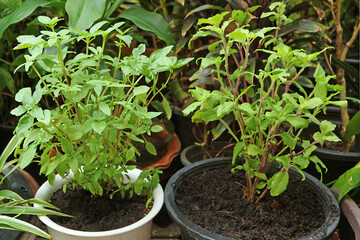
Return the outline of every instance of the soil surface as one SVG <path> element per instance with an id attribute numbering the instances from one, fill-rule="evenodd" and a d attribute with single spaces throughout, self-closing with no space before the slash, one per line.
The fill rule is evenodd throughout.
<path id="1" fill-rule="evenodd" d="M 59 208 L 61 212 L 74 216 L 74 218 L 55 216 L 48 215 L 53 221 L 65 227 L 76 230 L 87 231 L 105 231 L 123 227 L 131 224 L 143 218 L 150 209 L 145 209 L 146 197 L 135 195 L 131 198 L 122 199 L 120 194 L 115 194 L 112 200 L 108 197 L 91 197 L 91 194 L 81 188 L 76 188 L 75 191 L 71 189 L 67 189 L 65 195 L 62 189 L 55 192 L 50 202 L 51 203 Z"/>
<path id="2" fill-rule="evenodd" d="M 325 219 L 322 207 L 316 199 L 316 195 L 313 192 L 311 186 L 305 183 L 290 177 L 290 182 L 288 187 L 291 191 L 287 190 L 282 194 L 276 198 L 272 198 L 268 195 L 257 204 L 250 203 L 242 199 L 242 189 L 241 184 L 246 184 L 241 173 L 231 174 L 229 165 L 229 168 L 213 169 L 209 172 L 205 171 L 192 178 L 186 178 L 182 184 L 178 187 L 175 199 L 178 205 L 187 217 L 187 218 L 211 232 L 243 240 L 254 240 L 267 239 L 265 240 L 295 239 L 308 233 L 314 230 L 322 225 Z"/>

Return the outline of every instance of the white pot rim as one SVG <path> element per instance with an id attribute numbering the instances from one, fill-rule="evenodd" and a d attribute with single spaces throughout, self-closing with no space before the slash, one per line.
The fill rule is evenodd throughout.
<path id="1" fill-rule="evenodd" d="M 151 221 L 158 213 L 161 209 L 164 201 L 164 193 L 162 188 L 159 183 L 158 186 L 154 189 L 153 194 L 154 203 L 152 208 L 148 214 L 138 221 L 130 225 L 120 228 L 112 230 L 102 231 L 83 231 L 75 230 L 68 228 L 62 226 L 56 223 L 46 216 L 39 216 L 39 219 L 48 227 L 67 234 L 75 236 L 88 237 L 102 237 L 115 235 L 125 233 L 142 226 Z M 48 181 L 47 181 L 40 187 L 35 196 L 35 199 L 46 201 L 50 199 L 53 193 L 62 187 L 68 180 L 62 178 L 57 174 L 53 185 L 50 185 Z M 128 172 L 131 176 L 133 173 L 138 176 L 139 172 L 136 168 L 137 171 L 132 172 L 132 170 Z M 38 205 L 34 203 L 34 207 L 43 208 L 43 206 Z"/>

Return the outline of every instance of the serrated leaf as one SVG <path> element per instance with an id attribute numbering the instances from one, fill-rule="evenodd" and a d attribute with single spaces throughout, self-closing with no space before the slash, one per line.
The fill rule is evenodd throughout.
<path id="1" fill-rule="evenodd" d="M 82 129 L 81 125 L 73 125 L 68 128 L 66 132 L 70 139 L 74 141 L 78 140 L 83 136 Z"/>
<path id="2" fill-rule="evenodd" d="M 184 116 L 188 116 L 189 114 L 195 110 L 200 106 L 201 106 L 201 102 L 195 102 L 191 103 L 188 107 L 183 110 L 183 112 Z"/>
<path id="3" fill-rule="evenodd" d="M 142 180 L 143 179 L 138 178 L 137 181 L 134 182 L 134 192 L 139 195 L 140 195 L 144 186 L 144 184 Z"/>
<path id="4" fill-rule="evenodd" d="M 275 174 L 274 175 L 271 179 L 271 185 L 267 187 L 270 188 L 270 192 L 271 196 L 277 196 L 281 194 L 282 192 L 286 190 L 289 180 L 289 176 L 288 172 L 279 172 Z"/>
<path id="5" fill-rule="evenodd" d="M 163 131 L 165 129 L 160 125 L 156 124 L 152 126 L 150 130 L 152 131 L 150 132 L 154 132 L 154 133 Z"/>
<path id="6" fill-rule="evenodd" d="M 297 140 L 296 138 L 291 136 L 289 133 L 285 132 L 284 132 L 280 134 L 279 134 L 283 140 L 285 145 L 289 147 L 289 148 L 293 150 L 295 148 Z"/>
<path id="7" fill-rule="evenodd" d="M 137 95 L 144 94 L 148 92 L 150 88 L 147 86 L 143 85 L 141 86 L 135 87 L 133 91 L 133 92 L 135 96 Z"/>
<path id="8" fill-rule="evenodd" d="M 36 147 L 32 146 L 31 146 L 22 154 L 21 155 L 19 159 L 20 169 L 23 169 L 31 163 L 35 156 L 36 152 Z"/>
<path id="9" fill-rule="evenodd" d="M 309 124 L 309 120 L 299 117 L 295 116 L 294 116 L 288 116 L 286 117 L 286 121 L 288 121 L 291 125 L 295 127 L 295 129 L 303 128 L 307 128 Z"/>
<path id="10" fill-rule="evenodd" d="M 157 152 L 155 147 L 151 142 L 147 141 L 145 141 L 145 145 L 146 149 L 149 153 L 153 155 L 157 155 Z"/>
<path id="11" fill-rule="evenodd" d="M 109 105 L 104 102 L 100 102 L 99 107 L 99 108 L 102 112 L 108 116 L 112 115 L 111 114 L 111 110 L 109 106 Z"/>
<path id="12" fill-rule="evenodd" d="M 165 112 L 167 116 L 167 119 L 171 119 L 172 115 L 172 111 L 171 107 L 169 103 L 165 97 L 163 97 L 162 105 Z"/>
<path id="13" fill-rule="evenodd" d="M 233 151 L 232 164 L 235 164 L 236 159 L 238 158 L 240 153 L 244 148 L 245 147 L 245 143 L 243 142 L 237 142 L 235 146 Z"/>
<path id="14" fill-rule="evenodd" d="M 299 156 L 295 156 L 292 161 L 298 165 L 299 165 L 301 169 L 303 169 L 307 168 L 310 162 L 308 158 L 307 158 L 302 155 L 297 155 Z"/>
<path id="15" fill-rule="evenodd" d="M 130 161 L 135 159 L 135 152 L 133 148 L 131 148 L 127 150 L 126 155 L 126 160 Z"/>
<path id="16" fill-rule="evenodd" d="M 254 114 L 254 111 L 249 103 L 243 103 L 240 105 L 239 106 L 240 111 L 251 116 Z"/>
<path id="17" fill-rule="evenodd" d="M 25 106 L 20 105 L 14 109 L 10 112 L 11 114 L 16 116 L 20 116 L 28 110 L 24 107 Z"/>
<path id="18" fill-rule="evenodd" d="M 314 109 L 314 108 L 319 106 L 324 103 L 322 99 L 317 97 L 315 97 L 305 101 L 304 103 L 300 104 L 301 109 L 302 108 L 309 109 Z"/>
<path id="19" fill-rule="evenodd" d="M 251 156 L 257 156 L 260 152 L 260 150 L 258 146 L 254 144 L 249 144 L 247 148 L 247 154 L 249 154 Z"/>
<path id="20" fill-rule="evenodd" d="M 173 47 L 174 46 L 169 46 L 162 48 L 158 49 L 151 53 L 150 57 L 150 61 L 153 62 L 157 60 L 158 59 L 166 57 L 169 53 Z"/>
<path id="21" fill-rule="evenodd" d="M 18 123 L 16 130 L 18 134 L 20 134 L 24 133 L 29 130 L 30 126 L 31 128 L 34 122 L 34 118 L 33 117 L 28 115 L 23 115 L 25 116 L 21 117 Z"/>
<path id="22" fill-rule="evenodd" d="M 71 154 L 73 151 L 73 145 L 71 141 L 66 138 L 62 138 L 61 141 L 61 148 L 63 152 L 67 154 Z"/>
<path id="23" fill-rule="evenodd" d="M 104 121 L 96 121 L 91 124 L 93 125 L 91 125 L 93 130 L 99 134 L 101 134 L 106 127 L 106 122 Z"/>

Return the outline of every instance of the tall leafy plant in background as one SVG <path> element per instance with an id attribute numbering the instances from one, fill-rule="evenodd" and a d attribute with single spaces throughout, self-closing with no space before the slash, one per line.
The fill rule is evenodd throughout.
<path id="1" fill-rule="evenodd" d="M 259 29 L 266 26 L 271 26 L 273 23 L 267 18 L 260 18 L 261 14 L 268 10 L 269 6 L 272 1 L 225 1 L 209 1 L 205 0 L 187 1 L 172 1 L 160 0 L 158 1 L 141 1 L 141 4 L 147 9 L 161 13 L 170 24 L 176 41 L 176 54 L 202 57 L 206 55 L 207 46 L 211 44 L 214 39 L 210 36 L 199 39 L 194 43 L 194 49 L 184 48 L 193 34 L 199 29 L 196 23 L 200 18 L 205 18 L 224 11 L 241 10 L 246 11 L 252 19 L 250 29 Z M 194 70 L 194 66 L 190 66 L 186 71 L 191 73 L 187 76 L 186 74 L 179 74 L 170 85 L 172 94 L 176 101 L 183 107 L 187 106 L 191 101 L 186 90 L 189 85 L 194 86 L 201 84 L 213 85 L 213 82 L 209 74 L 204 71 L 196 81 L 192 83 L 193 79 L 188 80 Z M 299 32 L 316 32 L 321 30 L 320 26 L 314 21 L 300 19 L 286 25 L 279 33 L 280 36 L 291 33 L 295 31 Z M 292 12 L 298 12 L 302 10 L 296 6 L 292 8 L 288 7 L 289 14 Z M 252 49 L 256 50 L 258 42 L 256 40 L 252 45 Z M 235 26 L 231 23 L 229 29 Z"/>
<path id="2" fill-rule="evenodd" d="M 360 77 L 359 70 L 359 42 L 358 37 L 360 29 L 359 24 L 359 3 L 355 1 L 344 0 L 340 1 L 332 1 L 324 0 L 322 1 L 307 1 L 296 4 L 296 0 L 292 9 L 302 9 L 303 13 L 300 14 L 293 11 L 288 12 L 303 21 L 316 21 L 320 27 L 320 31 L 302 33 L 296 32 L 293 37 L 288 38 L 289 44 L 295 48 L 305 48 L 311 51 L 318 51 L 325 47 L 333 47 L 319 56 L 319 60 L 327 67 L 326 71 L 336 76 L 336 82 L 345 88 L 339 95 L 339 99 L 348 99 L 356 106 L 359 101 L 359 81 Z M 342 123 L 339 127 L 340 136 L 343 141 L 342 148 L 343 152 L 353 151 L 355 136 L 360 133 L 360 114 L 358 113 L 350 119 L 347 107 L 341 107 L 340 110 Z M 313 84 L 307 80 L 307 87 L 312 88 Z"/>
<path id="3" fill-rule="evenodd" d="M 199 1 L 175 1 L 175 3 L 170 1 L 157 1 L 157 12 L 162 12 L 171 25 L 177 41 L 176 54 L 183 56 L 188 56 L 204 57 L 208 54 L 215 54 L 206 52 L 206 48 L 217 40 L 211 35 L 206 36 L 192 40 L 192 48 L 183 48 L 188 42 L 192 35 L 196 33 L 199 27 L 196 23 L 199 18 L 204 18 L 209 17 L 217 13 L 227 11 L 242 10 L 247 13 L 243 21 L 249 23 L 249 29 L 260 29 L 265 26 L 275 26 L 274 22 L 267 17 L 260 18 L 263 12 L 268 11 L 271 1 L 252 1 L 248 2 L 242 1 Z M 201 86 L 210 89 L 215 89 L 219 88 L 218 82 L 213 79 L 208 68 L 193 74 L 197 69 L 194 63 L 178 74 L 170 83 L 170 89 L 174 104 L 181 108 L 187 107 L 193 100 L 186 90 L 189 87 Z M 206 122 L 205 125 L 201 124 L 194 127 L 195 136 L 203 147 L 202 150 L 206 159 L 209 156 L 213 155 L 209 141 L 219 137 L 224 128 L 219 128 L 218 131 L 208 131 L 214 126 L 208 126 Z M 285 25 L 279 31 L 279 36 L 291 35 L 294 32 L 319 32 L 321 29 L 317 22 L 308 20 L 299 19 Z M 259 66 L 266 55 L 255 50 L 262 47 L 260 42 L 257 39 L 251 43 L 251 53 L 249 61 L 251 65 L 255 60 Z M 302 11 L 297 6 L 291 7 L 287 5 L 286 15 L 288 16 L 292 12 Z M 237 26 L 233 23 L 230 23 L 226 31 L 232 31 Z M 145 4 L 149 5 L 148 1 L 141 1 Z M 229 63 L 235 65 L 234 61 Z"/>
<path id="4" fill-rule="evenodd" d="M 348 98 L 347 91 L 345 75 L 345 67 L 340 63 L 344 63 L 350 49 L 350 48 L 357 39 L 360 31 L 359 16 L 357 16 L 357 20 L 354 24 L 353 29 L 349 37 L 346 39 L 342 32 L 344 32 L 341 21 L 342 5 L 342 1 L 337 0 L 335 3 L 332 1 L 325 1 L 326 6 L 328 6 L 332 17 L 334 21 L 334 28 L 336 32 L 335 45 L 335 55 L 337 60 L 340 61 L 336 65 L 335 71 L 330 63 L 328 58 L 326 58 L 329 68 L 331 72 L 336 74 L 336 79 L 337 83 L 343 87 L 343 91 L 340 92 L 339 98 L 344 99 Z M 342 124 L 340 129 L 340 133 L 343 140 L 343 151 L 348 152 L 354 146 L 355 142 L 355 134 L 360 134 L 360 116 L 359 111 L 350 122 L 350 118 L 346 107 L 341 107 L 340 109 Z"/>
<path id="5" fill-rule="evenodd" d="M 9 123 L 12 118 L 8 115 L 10 108 L 14 107 L 14 94 L 21 88 L 26 86 L 35 87 L 35 81 L 33 80 L 36 76 L 35 72 L 31 71 L 28 73 L 21 69 L 14 73 L 15 66 L 25 62 L 24 55 L 21 51 L 15 52 L 12 50 L 16 41 L 16 37 L 22 34 L 38 34 L 39 30 L 36 18 L 37 16 L 46 14 L 52 16 L 66 17 L 65 25 L 69 25 L 73 29 L 80 31 L 86 30 L 96 22 L 104 20 L 110 21 L 116 21 L 121 18 L 131 21 L 133 25 L 154 34 L 168 45 L 173 45 L 174 42 L 170 27 L 161 15 L 147 11 L 140 6 L 137 1 L 115 0 L 16 0 L 12 1 L 0 0 L 0 38 L 2 43 L 0 49 L 0 75 L 2 78 L 0 85 L 0 104 L 3 108 L 1 118 L 1 123 Z M 56 48 L 48 52 L 53 51 L 52 54 L 56 54 Z"/>

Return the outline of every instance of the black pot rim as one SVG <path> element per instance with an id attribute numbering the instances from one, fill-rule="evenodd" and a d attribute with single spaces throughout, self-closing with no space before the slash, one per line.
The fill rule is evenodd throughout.
<path id="1" fill-rule="evenodd" d="M 203 160 L 184 167 L 174 174 L 169 180 L 165 188 L 165 205 L 170 216 L 176 224 L 177 223 L 183 229 L 185 228 L 189 235 L 201 236 L 201 239 L 211 239 L 226 240 L 233 239 L 214 233 L 212 233 L 199 226 L 187 219 L 177 206 L 175 202 L 175 193 L 177 188 L 181 183 L 182 179 L 186 177 L 192 176 L 202 169 L 205 165 L 209 169 L 218 167 L 218 166 L 231 161 L 232 157 L 225 157 L 221 158 L 218 158 Z M 331 210 L 325 220 L 325 221 L 321 227 L 305 236 L 304 236 L 297 240 L 316 239 L 321 236 L 324 240 L 330 237 L 335 230 L 340 220 L 340 209 L 336 198 L 326 186 L 314 177 L 304 171 L 307 181 L 317 189 L 320 189 L 316 193 L 323 203 L 326 199 L 329 203 L 329 209 Z M 295 174 L 301 176 L 295 169 L 289 169 Z"/>

